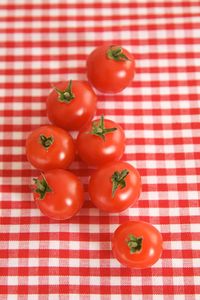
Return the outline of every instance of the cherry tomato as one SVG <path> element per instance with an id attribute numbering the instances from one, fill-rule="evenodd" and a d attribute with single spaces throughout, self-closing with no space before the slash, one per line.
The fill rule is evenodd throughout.
<path id="1" fill-rule="evenodd" d="M 128 86 L 131 82 L 134 76 L 135 72 L 135 61 L 133 56 L 125 49 L 120 46 L 110 45 L 102 45 L 104 46 L 97 47 L 89 56 L 87 60 L 87 75 L 88 79 L 93 86 L 100 91 L 106 93 L 117 93 L 121 91 Z"/>
<path id="2" fill-rule="evenodd" d="M 79 211 L 83 204 L 84 198 L 83 190 L 83 186 L 79 179 L 72 173 L 68 171 L 59 169 L 48 171 L 40 175 L 38 179 L 34 179 L 35 184 L 33 193 L 36 204 L 43 214 L 53 219 L 60 220 L 68 219 L 75 215 Z"/>
<path id="3" fill-rule="evenodd" d="M 67 130 L 75 130 L 79 129 L 86 123 L 91 120 L 96 110 L 96 103 L 97 99 L 96 95 L 88 83 L 85 81 L 72 80 L 74 81 L 62 82 L 57 83 L 53 90 L 49 95 L 47 99 L 47 114 L 50 121 L 54 124 L 58 126 Z"/>
<path id="4" fill-rule="evenodd" d="M 124 152 L 125 146 L 125 136 L 123 130 L 120 125 L 110 120 L 106 119 L 101 115 L 101 118 L 93 121 L 83 128 L 78 135 L 77 140 L 77 149 L 80 157 L 86 164 L 91 165 L 98 166 L 114 160 L 117 160 L 121 158 Z"/>
<path id="5" fill-rule="evenodd" d="M 59 168 L 65 169 L 70 165 L 74 158 L 75 154 L 75 148 L 73 140 L 69 133 L 62 129 L 52 125 L 45 125 L 47 126 L 42 126 L 34 130 L 28 137 L 26 141 L 26 150 L 27 160 L 36 168 L 44 171 L 52 169 Z"/>
<path id="6" fill-rule="evenodd" d="M 141 178 L 137 170 L 131 165 L 127 163 L 120 161 L 116 161 L 107 164 L 99 168 L 91 177 L 89 183 L 89 194 L 92 202 L 100 209 L 107 212 L 115 213 L 123 211 L 134 204 L 139 197 L 141 190 Z"/>
<path id="7" fill-rule="evenodd" d="M 128 221 L 119 226 L 114 233 L 112 240 L 112 249 L 114 257 L 122 264 L 129 267 L 134 268 L 147 268 L 155 264 L 157 260 L 161 257 L 163 247 L 162 246 L 163 242 L 161 233 L 153 226 L 148 223 L 140 221 Z"/>

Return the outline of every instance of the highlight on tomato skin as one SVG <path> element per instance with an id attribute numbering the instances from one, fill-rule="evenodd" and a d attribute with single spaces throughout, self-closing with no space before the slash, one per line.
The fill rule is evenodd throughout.
<path id="1" fill-rule="evenodd" d="M 57 220 L 65 220 L 69 219 L 78 213 L 83 205 L 84 199 L 84 192 L 83 185 L 77 176 L 75 176 L 72 172 L 61 169 L 57 169 L 43 172 L 38 178 L 34 178 L 33 193 L 34 200 L 37 206 L 44 215 L 52 219 Z"/>
<path id="2" fill-rule="evenodd" d="M 163 239 L 161 233 L 151 224 L 146 222 L 140 221 L 127 221 L 119 226 L 115 231 L 112 238 L 112 248 L 113 256 L 123 265 L 130 268 L 134 268 L 139 269 L 148 268 L 155 264 L 158 261 L 162 254 L 163 248 Z"/>
<path id="3" fill-rule="evenodd" d="M 115 161 L 106 164 L 100 167 L 94 172 L 90 178 L 88 189 L 90 198 L 94 205 L 101 210 L 110 213 L 117 213 L 121 212 L 134 205 L 139 198 L 142 188 L 141 178 L 139 173 L 131 164 L 121 161 Z"/>
<path id="4" fill-rule="evenodd" d="M 70 80 L 56 83 L 52 87 L 53 89 L 50 93 L 47 98 L 47 116 L 51 123 L 66 130 L 77 130 L 81 129 L 84 125 L 92 119 L 96 111 L 97 96 L 91 86 L 87 81 L 79 80 Z"/>
<path id="5" fill-rule="evenodd" d="M 94 49 L 89 55 L 87 61 L 87 76 L 90 83 L 98 90 L 104 93 L 119 93 L 129 85 L 133 79 L 135 74 L 135 61 L 134 57 L 128 50 L 123 47 L 119 45 L 112 45 L 107 43 Z"/>

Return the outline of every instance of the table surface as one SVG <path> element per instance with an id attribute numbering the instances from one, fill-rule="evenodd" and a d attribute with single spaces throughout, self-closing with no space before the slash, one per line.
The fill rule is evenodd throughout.
<path id="1" fill-rule="evenodd" d="M 44 1 L 4 1 L 0 2 L 0 165 L 1 172 L 0 215 L 0 299 L 96 299 L 137 299 L 200 299 L 200 287 L 199 198 L 200 166 L 199 162 L 200 120 L 199 100 L 200 90 L 200 1 L 105 1 L 60 1 L 56 0 Z M 39 174 L 26 160 L 24 146 L 26 137 L 31 130 L 47 122 L 45 102 L 53 82 L 69 79 L 86 79 L 86 58 L 94 48 L 108 41 L 112 44 L 122 45 L 135 55 L 137 69 L 135 79 L 122 93 L 106 95 L 98 93 L 98 103 L 97 116 L 102 114 L 121 124 L 125 131 L 127 143 L 123 159 L 134 165 L 141 173 L 144 191 L 135 206 L 120 214 L 107 214 L 99 211 L 91 203 L 85 191 L 85 205 L 78 215 L 68 221 L 61 222 L 53 221 L 43 216 L 35 206 L 32 198 L 30 186 L 33 178 Z M 152 267 L 141 271 L 123 267 L 112 256 L 110 240 L 113 232 L 120 224 L 130 219 L 148 221 L 162 232 L 164 243 L 163 257 Z M 86 167 L 77 159 L 70 168 L 81 178 L 87 191 L 87 182 L 91 169 Z"/>

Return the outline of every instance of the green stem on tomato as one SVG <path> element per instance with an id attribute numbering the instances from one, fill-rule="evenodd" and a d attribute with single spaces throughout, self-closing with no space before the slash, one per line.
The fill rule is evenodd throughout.
<path id="1" fill-rule="evenodd" d="M 121 189 L 125 187 L 126 186 L 126 182 L 125 179 L 129 173 L 130 172 L 126 169 L 125 169 L 120 172 L 116 171 L 114 172 L 111 178 L 112 184 L 112 196 L 113 198 L 118 187 L 122 188 Z"/>
<path id="2" fill-rule="evenodd" d="M 44 135 L 40 135 L 40 142 L 45 149 L 47 149 L 52 145 L 54 141 L 53 136 L 47 137 Z"/>
<path id="3" fill-rule="evenodd" d="M 73 92 L 72 91 L 72 80 L 70 80 L 68 85 L 63 92 L 62 90 L 61 90 L 54 86 L 53 87 L 55 91 L 56 91 L 58 95 L 58 100 L 61 102 L 68 103 L 72 102 L 70 101 L 75 98 L 75 96 Z"/>
<path id="4" fill-rule="evenodd" d="M 88 133 L 101 137 L 105 142 L 105 135 L 114 131 L 118 129 L 114 127 L 115 128 L 105 128 L 104 120 L 104 116 L 102 115 L 99 122 L 97 123 L 98 122 L 93 122 L 92 125 L 92 130 Z"/>
<path id="5" fill-rule="evenodd" d="M 126 240 L 128 246 L 130 250 L 130 252 L 131 254 L 141 251 L 142 247 L 142 241 L 143 241 L 142 237 L 138 237 L 138 238 L 136 237 L 132 234 L 130 234 L 129 237 L 130 238 Z"/>
<path id="6" fill-rule="evenodd" d="M 116 46 L 112 45 L 108 48 L 107 53 L 107 57 L 110 59 L 117 61 L 122 61 L 131 60 L 123 53 L 123 49 L 119 46 Z"/>
<path id="7" fill-rule="evenodd" d="M 52 190 L 48 184 L 46 180 L 46 179 L 42 173 L 41 176 L 42 174 L 42 178 L 41 180 L 34 178 L 33 179 L 34 182 L 36 186 L 36 189 L 34 191 L 39 194 L 40 198 L 40 200 L 44 199 L 45 196 L 47 192 L 52 192 Z"/>

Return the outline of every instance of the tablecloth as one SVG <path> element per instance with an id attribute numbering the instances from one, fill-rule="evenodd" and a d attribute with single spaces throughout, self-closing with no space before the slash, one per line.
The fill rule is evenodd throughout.
<path id="1" fill-rule="evenodd" d="M 47 1 L 1 0 L 0 5 L 0 164 L 1 169 L 0 218 L 0 299 L 49 299 L 53 300 L 62 299 L 115 299 L 144 299 L 200 299 L 199 187 L 200 113 L 200 1 L 149 1 L 97 0 L 76 1 L 52 0 Z M 109 214 L 101 212 L 92 205 L 87 194 L 87 183 L 91 170 L 77 159 L 69 168 L 82 179 L 85 189 L 85 204 L 78 215 L 67 221 L 60 222 L 51 220 L 41 214 L 34 204 L 31 191 L 32 178 L 40 174 L 26 161 L 24 144 L 28 133 L 37 127 L 48 122 L 45 103 L 53 82 L 69 79 L 86 79 L 86 58 L 93 49 L 106 42 L 123 46 L 135 55 L 136 63 L 136 75 L 131 85 L 119 94 L 98 94 L 98 103 L 97 116 L 103 114 L 108 118 L 120 123 L 126 132 L 127 144 L 123 159 L 136 167 L 142 176 L 143 190 L 140 198 L 134 206 L 121 214 Z M 164 248 L 162 258 L 151 268 L 141 270 L 130 269 L 121 265 L 113 258 L 110 239 L 118 225 L 128 220 L 142 220 L 152 223 L 163 234 Z"/>

